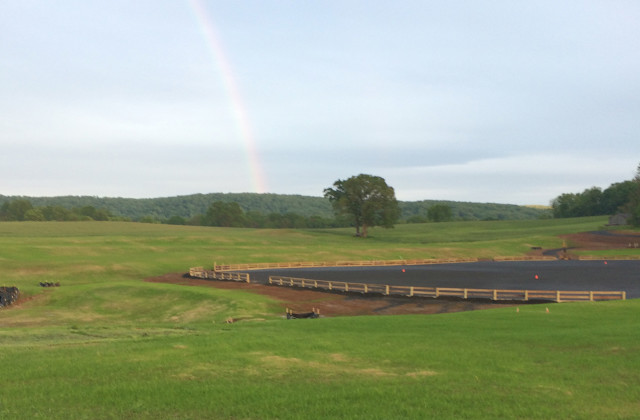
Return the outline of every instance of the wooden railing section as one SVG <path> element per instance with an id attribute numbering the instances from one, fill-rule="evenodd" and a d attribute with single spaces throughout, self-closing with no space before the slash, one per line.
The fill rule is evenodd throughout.
<path id="1" fill-rule="evenodd" d="M 250 277 L 248 273 L 223 272 L 211 270 L 206 270 L 202 267 L 194 267 L 189 269 L 189 276 L 196 278 L 209 279 L 238 281 L 243 282 L 250 283 Z"/>
<path id="2" fill-rule="evenodd" d="M 349 261 L 302 262 L 251 263 L 245 264 L 234 264 L 218 265 L 214 263 L 214 271 L 228 271 L 251 270 L 274 269 L 299 268 L 334 267 L 359 267 L 382 266 L 400 266 L 446 264 L 479 262 L 478 258 L 450 258 L 446 259 L 409 259 L 387 260 Z M 546 261 L 557 260 L 557 258 L 552 256 L 498 256 L 491 259 L 496 262 L 517 261 Z"/>
<path id="3" fill-rule="evenodd" d="M 496 256 L 498 257 L 493 257 L 493 261 L 499 262 L 518 261 L 554 261 L 558 259 L 557 257 L 553 256 Z"/>
<path id="4" fill-rule="evenodd" d="M 423 287 L 391 285 L 383 285 L 307 279 L 278 276 L 270 276 L 268 283 L 272 285 L 320 289 L 332 291 L 353 292 L 366 294 L 370 293 L 388 295 L 437 298 L 442 297 L 456 297 L 464 299 L 481 299 L 517 301 L 543 300 L 559 302 L 578 301 L 626 300 L 626 291 L 556 291 L 534 290 L 513 290 L 489 289 Z"/>
<path id="5" fill-rule="evenodd" d="M 337 267 L 356 267 L 379 266 L 424 265 L 439 264 L 478 262 L 477 258 L 455 258 L 450 259 L 424 259 L 390 260 L 354 261 L 338 261 L 316 262 L 293 262 L 261 263 L 239 264 L 218 265 L 214 264 L 214 271 L 260 270 L 265 269 L 298 268 Z"/>

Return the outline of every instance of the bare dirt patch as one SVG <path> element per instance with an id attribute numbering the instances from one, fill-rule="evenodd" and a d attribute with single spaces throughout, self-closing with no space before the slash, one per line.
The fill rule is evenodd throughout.
<path id="1" fill-rule="evenodd" d="M 269 296 L 278 302 L 284 316 L 286 308 L 290 308 L 295 312 L 310 312 L 313 307 L 319 309 L 321 316 L 395 315 L 404 314 L 432 314 L 457 312 L 502 307 L 515 306 L 515 303 L 498 303 L 440 299 L 376 296 L 369 296 L 354 294 L 334 293 L 278 286 L 272 286 L 229 281 L 210 280 L 187 278 L 181 273 L 173 273 L 146 279 L 147 281 L 224 289 L 235 289 Z"/>
<path id="2" fill-rule="evenodd" d="M 566 256 L 570 259 L 576 258 L 575 251 L 591 251 L 640 248 L 640 233 L 629 231 L 594 231 L 573 234 L 561 235 L 560 238 L 564 241 L 567 246 L 566 251 Z M 536 255 L 549 255 L 559 257 L 563 257 L 565 251 L 562 247 L 557 249 L 541 250 L 534 250 L 529 254 Z"/>
<path id="3" fill-rule="evenodd" d="M 638 248 L 640 245 L 640 234 L 633 232 L 628 232 L 622 231 L 618 232 L 602 231 L 565 235 L 561 236 L 569 244 L 575 249 L 586 250 L 620 249 L 629 248 Z"/>

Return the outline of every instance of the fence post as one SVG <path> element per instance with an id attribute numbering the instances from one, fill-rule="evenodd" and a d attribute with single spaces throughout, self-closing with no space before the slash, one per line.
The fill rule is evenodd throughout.
<path id="1" fill-rule="evenodd" d="M 414 288 L 412 285 L 410 288 L 410 292 L 409 296 L 412 297 L 413 297 L 414 293 Z"/>
<path id="2" fill-rule="evenodd" d="M 329 281 L 328 286 L 328 290 L 332 290 L 332 283 L 333 282 Z"/>
<path id="3" fill-rule="evenodd" d="M 439 296 L 439 288 L 436 288 L 435 291 L 435 297 L 438 298 Z"/>
<path id="4" fill-rule="evenodd" d="M 558 303 L 561 302 L 560 293 L 559 289 L 557 292 L 556 290 L 556 300 Z"/>
<path id="5" fill-rule="evenodd" d="M 388 295 L 389 295 L 389 285 L 385 285 L 385 294 Z"/>
<path id="6" fill-rule="evenodd" d="M 317 280 L 314 280 L 314 287 L 317 288 L 318 288 L 318 285 Z"/>
<path id="7" fill-rule="evenodd" d="M 365 282 L 364 287 L 364 293 L 367 294 L 368 292 L 368 286 Z"/>
<path id="8" fill-rule="evenodd" d="M 464 299 L 466 300 L 468 297 L 468 291 L 466 287 L 464 290 Z"/>
<path id="9" fill-rule="evenodd" d="M 347 292 L 348 292 L 348 283 L 345 282 L 344 285 L 344 291 Z"/>
<path id="10" fill-rule="evenodd" d="M 590 291 L 589 294 L 589 300 L 593 302 L 594 300 L 594 295 L 593 291 Z"/>
<path id="11" fill-rule="evenodd" d="M 622 300 L 626 300 L 626 291 L 622 291 Z"/>
<path id="12" fill-rule="evenodd" d="M 497 300 L 497 291 L 495 288 L 493 291 L 493 299 L 494 301 Z"/>
<path id="13" fill-rule="evenodd" d="M 524 293 L 524 301 L 528 301 L 528 290 L 525 290 Z"/>

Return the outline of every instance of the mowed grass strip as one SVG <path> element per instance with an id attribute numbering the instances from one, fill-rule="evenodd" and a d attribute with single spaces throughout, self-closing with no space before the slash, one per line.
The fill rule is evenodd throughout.
<path id="1" fill-rule="evenodd" d="M 255 418 L 636 418 L 640 402 L 639 301 L 522 306 L 517 313 L 514 308 L 445 315 L 284 320 L 268 298 L 243 292 L 143 282 L 144 278 L 169 272 L 184 272 L 191 266 L 220 262 L 258 262 L 422 258 L 451 256 L 520 255 L 533 246 L 560 247 L 557 235 L 597 229 L 605 223 L 604 217 L 562 221 L 482 222 L 398 226 L 393 230 L 374 229 L 369 239 L 353 238 L 351 229 L 287 231 L 186 227 L 121 223 L 0 223 L 0 283 L 19 286 L 26 298 L 17 306 L 0 310 L 0 365 L 4 367 L 0 394 L 0 418 L 102 419 L 121 418 Z M 61 282 L 60 288 L 40 288 L 38 281 Z M 240 321 L 231 324 L 224 323 L 230 316 Z"/>

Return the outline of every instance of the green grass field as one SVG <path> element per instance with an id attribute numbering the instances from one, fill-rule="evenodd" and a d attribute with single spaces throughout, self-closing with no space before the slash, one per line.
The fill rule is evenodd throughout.
<path id="1" fill-rule="evenodd" d="M 0 419 L 164 419 L 453 418 L 638 418 L 640 399 L 640 301 L 521 306 L 518 313 L 512 308 L 440 315 L 333 318 L 288 321 L 282 318 L 277 304 L 263 296 L 235 291 L 144 282 L 144 278 L 171 272 L 185 272 L 191 266 L 220 263 L 383 259 L 521 255 L 534 246 L 560 248 L 560 234 L 600 229 L 605 218 L 507 222 L 471 222 L 397 226 L 392 230 L 374 229 L 367 240 L 352 237 L 352 230 L 251 230 L 120 223 L 0 223 L 0 286 L 18 286 L 23 293 L 21 304 L 0 310 Z M 60 288 L 39 288 L 39 281 L 60 282 Z M 227 317 L 243 319 L 233 324 L 225 324 Z"/>

